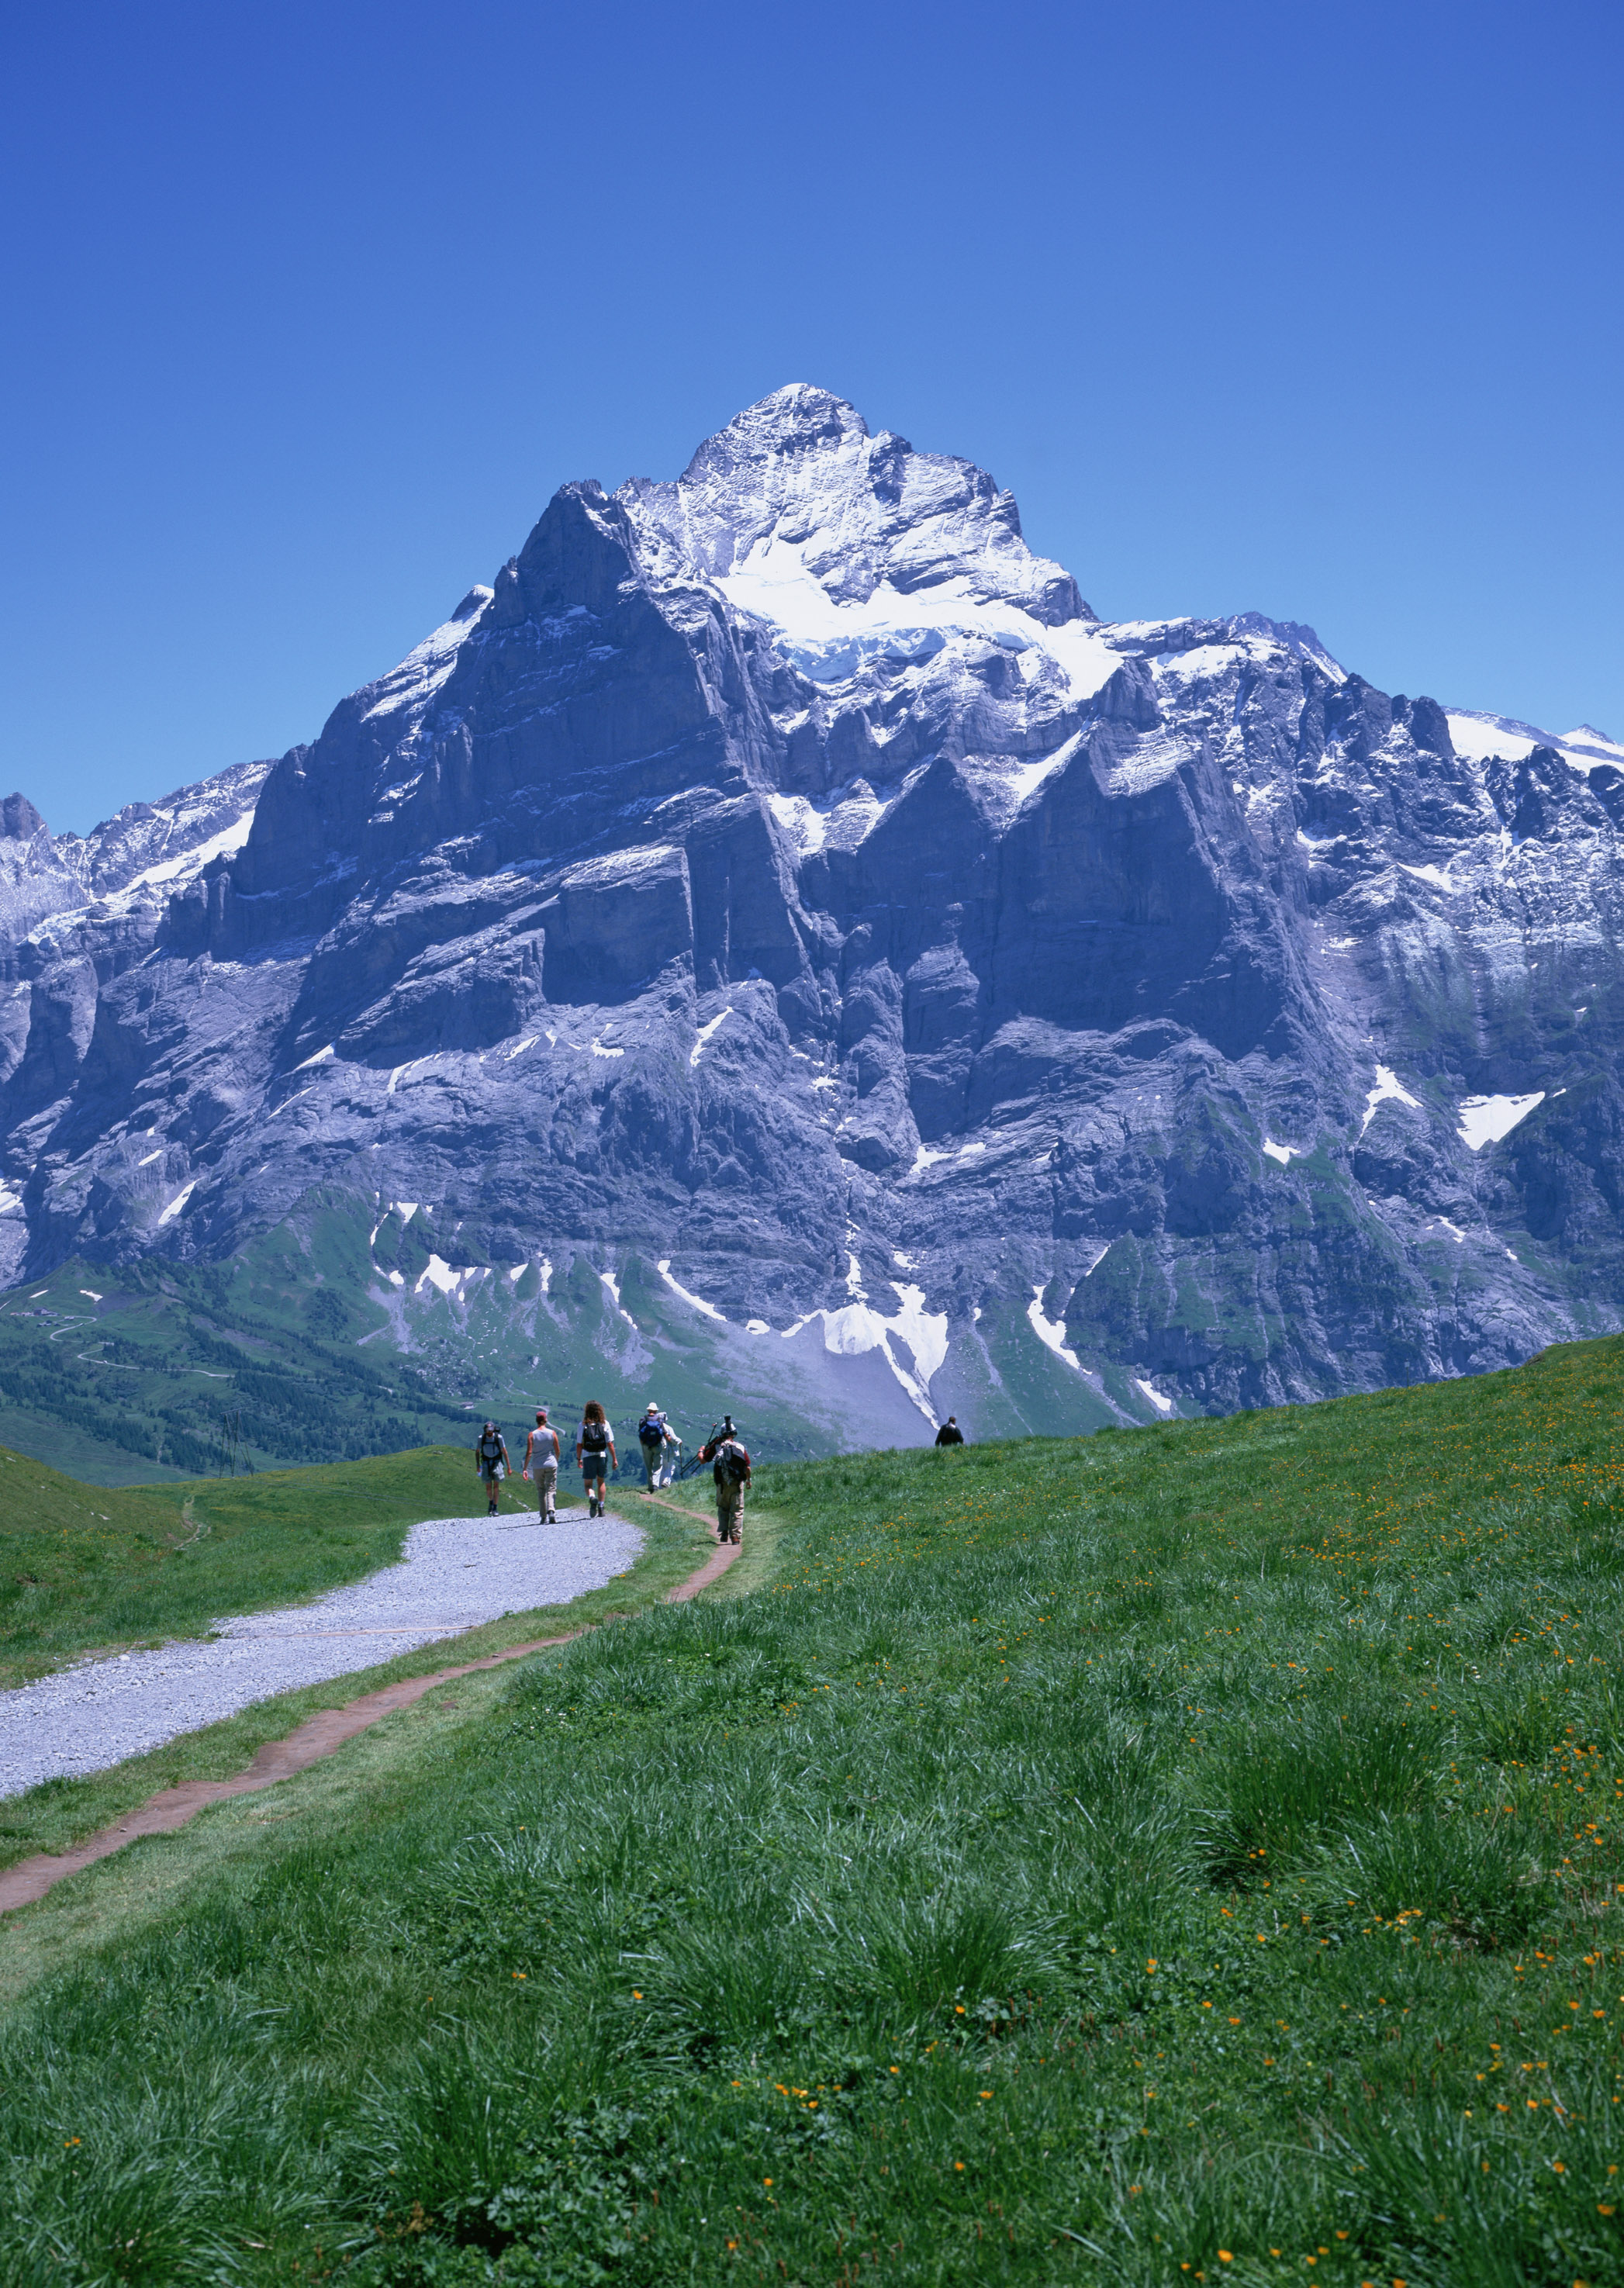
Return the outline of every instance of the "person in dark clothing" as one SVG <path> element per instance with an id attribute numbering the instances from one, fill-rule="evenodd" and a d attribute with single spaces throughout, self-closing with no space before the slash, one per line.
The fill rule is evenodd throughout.
<path id="1" fill-rule="evenodd" d="M 711 1462 L 717 1491 L 718 1543 L 741 1543 L 745 1488 L 751 1483 L 751 1458 L 738 1436 L 731 1415 L 724 1418 L 723 1428 L 700 1449 L 700 1463 Z"/>
<path id="2" fill-rule="evenodd" d="M 962 1445 L 965 1442 L 963 1434 L 956 1426 L 956 1418 L 950 1415 L 947 1421 L 939 1430 L 934 1442 L 938 1448 Z"/>
<path id="3" fill-rule="evenodd" d="M 511 1465 L 502 1433 L 495 1422 L 486 1421 L 476 1446 L 476 1466 L 487 1490 L 487 1515 L 496 1515 L 502 1482 L 511 1472 Z"/>

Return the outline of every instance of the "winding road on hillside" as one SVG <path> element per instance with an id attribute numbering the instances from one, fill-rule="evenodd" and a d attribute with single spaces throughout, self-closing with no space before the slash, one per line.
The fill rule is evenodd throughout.
<path id="1" fill-rule="evenodd" d="M 564 1604 L 604 1585 L 632 1566 L 643 1541 L 638 1528 L 614 1515 L 592 1521 L 575 1509 L 543 1527 L 530 1515 L 431 1520 L 411 1528 L 400 1561 L 305 1604 L 218 1620 L 211 1639 L 173 1641 L 155 1649 L 86 1660 L 0 1696 L 0 1800 L 51 1779 L 99 1771 L 279 1694 L 351 1672 L 511 1614 Z"/>
<path id="2" fill-rule="evenodd" d="M 67 1877 L 115 1853 L 138 1837 L 174 1832 L 209 1804 L 265 1789 L 335 1752 L 344 1744 L 385 1716 L 413 1704 L 440 1684 L 571 1641 L 580 1630 L 504 1648 L 499 1652 L 391 1685 L 314 1715 L 281 1740 L 265 1744 L 244 1770 L 228 1780 L 187 1783 L 160 1791 L 130 1813 L 61 1854 L 37 1854 L 0 1872 L 0 1914 L 34 1903 Z M 701 1566 L 667 1593 L 666 1602 L 689 1602 L 725 1572 L 741 1553 L 739 1543 L 717 1545 Z M 692 1518 L 685 1506 L 654 1495 L 646 1497 Z M 634 1547 L 642 1536 L 617 1518 L 606 1521 L 624 1528 Z M 582 1512 L 561 1515 L 558 1524 L 582 1522 Z M 467 1531 L 469 1521 L 439 1521 L 437 1524 L 454 1523 Z M 295 1610 L 307 1620 L 316 1607 L 305 1607 Z M 408 1539 L 406 1561 L 420 1526 Z"/>

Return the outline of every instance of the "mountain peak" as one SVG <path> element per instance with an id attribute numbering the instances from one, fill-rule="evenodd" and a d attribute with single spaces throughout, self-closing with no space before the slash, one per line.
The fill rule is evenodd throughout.
<path id="1" fill-rule="evenodd" d="M 32 803 L 19 791 L 0 800 L 0 836 L 9 838 L 27 839 L 45 830 L 45 821 Z"/>
<path id="2" fill-rule="evenodd" d="M 725 442 L 735 447 L 740 460 L 762 452 L 790 450 L 839 441 L 846 437 L 867 438 L 872 433 L 860 412 L 847 401 L 816 385 L 792 383 L 781 386 L 738 413 L 724 428 L 698 449 L 684 478 L 690 474 L 701 458 Z"/>
<path id="3" fill-rule="evenodd" d="M 618 492 L 657 579 L 682 581 L 696 571 L 725 587 L 733 602 L 772 620 L 772 593 L 801 587 L 837 608 L 868 606 L 879 592 L 899 598 L 949 592 L 965 602 L 1009 604 L 1050 627 L 1091 617 L 1070 575 L 1026 546 L 1015 499 L 985 471 L 963 457 L 924 453 L 891 431 L 872 432 L 859 410 L 831 391 L 792 383 L 749 407 L 701 446 L 674 484 L 633 480 Z"/>

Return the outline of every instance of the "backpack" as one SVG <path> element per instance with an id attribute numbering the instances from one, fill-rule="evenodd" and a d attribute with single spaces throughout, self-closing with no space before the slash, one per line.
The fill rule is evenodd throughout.
<path id="1" fill-rule="evenodd" d="M 586 1451 L 595 1453 L 606 1452 L 610 1441 L 606 1425 L 600 1422 L 583 1423 L 581 1433 L 581 1443 Z"/>
<path id="2" fill-rule="evenodd" d="M 652 1417 L 646 1416 L 638 1422 L 638 1434 L 640 1442 L 645 1447 L 658 1448 L 663 1444 L 665 1433 L 665 1418 L 661 1414 Z"/>
<path id="3" fill-rule="evenodd" d="M 718 1484 L 741 1485 L 749 1474 L 751 1466 L 749 1454 L 738 1441 L 730 1439 L 721 1442 L 715 1450 L 715 1477 Z"/>
<path id="4" fill-rule="evenodd" d="M 502 1442 L 499 1433 L 482 1434 L 479 1448 L 480 1460 L 488 1465 L 499 1463 L 502 1456 Z"/>

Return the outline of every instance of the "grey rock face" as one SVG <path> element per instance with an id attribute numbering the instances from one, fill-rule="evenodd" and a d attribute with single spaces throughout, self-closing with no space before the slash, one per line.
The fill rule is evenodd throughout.
<path id="1" fill-rule="evenodd" d="M 1026 549 L 1013 500 L 969 463 L 917 453 L 823 391 L 796 386 L 741 414 L 670 483 L 565 486 L 514 559 L 392 672 L 341 703 L 314 743 L 58 841 L 20 796 L 0 807 L 0 1267 L 13 1280 L 67 1259 L 226 1254 L 280 1223 L 314 1187 L 374 1205 L 429 1200 L 471 1260 L 403 1283 L 376 1254 L 357 1269 L 409 1347 L 412 1310 L 460 1308 L 450 1282 L 546 1259 L 558 1297 L 574 1263 L 616 1280 L 634 1263 L 724 1376 L 826 1408 L 839 1434 L 903 1434 L 949 1404 L 986 1429 L 1227 1408 L 1510 1363 L 1551 1339 L 1620 1324 L 1624 1125 L 1617 1069 L 1623 751 L 1588 727 L 1565 736 L 1378 690 L 1342 669 L 1308 628 L 1258 617 L 1103 625 L 1065 571 Z M 646 1325 L 618 1305 L 588 1348 L 637 1374 Z"/>

